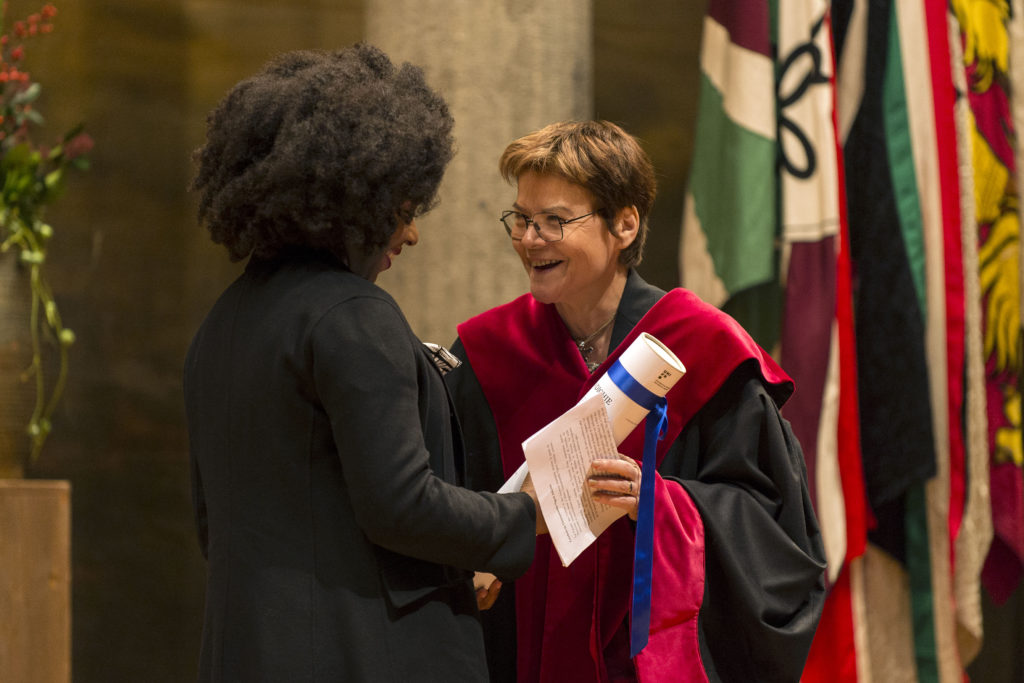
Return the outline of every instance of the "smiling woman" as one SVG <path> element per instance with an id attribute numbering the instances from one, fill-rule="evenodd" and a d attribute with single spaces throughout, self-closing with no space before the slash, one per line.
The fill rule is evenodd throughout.
<path id="1" fill-rule="evenodd" d="M 501 218 L 529 278 L 531 292 L 462 323 L 453 351 L 464 363 L 445 375 L 467 440 L 467 484 L 482 490 L 496 490 L 524 461 L 522 442 L 577 403 L 641 333 L 652 334 L 674 352 L 688 370 L 667 396 L 667 427 L 658 448 L 653 490 L 640 506 L 644 434 L 638 429 L 621 443 L 619 458 L 593 461 L 582 485 L 594 502 L 621 508 L 627 512 L 566 568 L 545 538 L 538 543 L 535 563 L 520 580 L 487 590 L 488 661 L 492 681 L 641 680 L 708 681 L 798 681 L 823 604 L 824 551 L 808 492 L 801 449 L 778 409 L 793 390 L 790 379 L 735 321 L 683 289 L 663 292 L 643 281 L 634 269 L 641 259 L 655 187 L 652 165 L 636 140 L 615 124 L 596 121 L 556 123 L 511 143 L 500 160 L 500 171 L 518 189 L 513 208 Z M 644 587 L 633 583 L 634 547 L 654 527 L 650 604 L 630 602 Z"/>

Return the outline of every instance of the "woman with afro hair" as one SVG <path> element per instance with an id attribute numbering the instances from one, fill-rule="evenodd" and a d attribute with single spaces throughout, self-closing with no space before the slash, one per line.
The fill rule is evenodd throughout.
<path id="1" fill-rule="evenodd" d="M 292 52 L 272 60 L 260 73 L 235 85 L 209 116 L 206 144 L 195 153 L 199 219 L 234 260 L 248 259 L 244 272 L 217 300 L 189 347 L 184 374 L 194 509 L 201 548 L 209 564 L 199 677 L 201 681 L 483 681 L 487 676 L 479 616 L 471 581 L 472 570 L 484 570 L 512 580 L 532 563 L 535 533 L 543 528 L 534 493 L 489 494 L 460 489 L 462 444 L 440 372 L 391 297 L 373 282 L 418 235 L 415 219 L 433 206 L 442 176 L 453 153 L 452 120 L 445 102 L 426 85 L 421 69 L 406 63 L 396 67 L 380 49 L 361 44 L 338 52 Z"/>

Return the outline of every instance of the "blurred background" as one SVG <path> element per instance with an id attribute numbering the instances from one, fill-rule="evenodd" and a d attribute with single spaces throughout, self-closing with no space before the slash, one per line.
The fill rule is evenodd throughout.
<path id="1" fill-rule="evenodd" d="M 49 275 L 66 325 L 76 333 L 66 394 L 53 419 L 53 434 L 27 477 L 70 480 L 72 487 L 72 667 L 77 683 L 122 681 L 173 682 L 195 680 L 206 574 L 192 523 L 181 380 L 182 360 L 192 335 L 214 299 L 241 269 L 197 226 L 190 192 L 191 151 L 202 144 L 206 114 L 234 83 L 258 70 L 268 58 L 287 49 L 338 49 L 365 38 L 396 58 L 423 65 L 429 81 L 452 103 L 459 150 L 443 185 L 440 207 L 420 221 L 421 242 L 378 282 L 397 297 L 415 330 L 424 340 L 449 343 L 458 321 L 525 291 L 526 280 L 496 217 L 515 194 L 496 174 L 497 157 L 508 141 L 557 119 L 594 117 L 615 121 L 640 138 L 655 164 L 660 186 L 641 275 L 665 289 L 679 285 L 678 249 L 697 110 L 701 29 L 707 3 L 675 0 L 572 0 L 556 3 L 520 0 L 58 0 L 54 32 L 27 43 L 26 67 L 44 88 L 38 107 L 54 136 L 81 122 L 95 141 L 90 171 L 70 177 L 67 192 L 46 214 L 55 232 L 49 255 Z M 10 17 L 37 12 L 41 3 L 11 0 Z M 992 644 L 1002 652 L 1022 648 L 1022 628 L 1014 640 Z"/>
<path id="2" fill-rule="evenodd" d="M 496 174 L 497 156 L 508 141 L 558 118 L 599 116 L 616 121 L 644 140 L 658 170 L 660 187 L 643 275 L 666 288 L 677 284 L 677 243 L 691 134 L 702 5 L 664 0 L 579 2 L 553 14 L 533 2 L 368 3 L 355 0 L 58 0 L 53 33 L 27 42 L 25 67 L 44 88 L 37 107 L 54 139 L 81 121 L 95 142 L 90 171 L 70 176 L 66 194 L 46 213 L 55 234 L 50 246 L 49 274 L 65 324 L 76 332 L 66 394 L 54 417 L 53 434 L 27 476 L 70 480 L 72 487 L 72 675 L 78 683 L 194 681 L 201 625 L 205 571 L 192 524 L 181 386 L 182 361 L 192 335 L 214 299 L 241 269 L 197 226 L 188 187 L 192 172 L 190 153 L 203 142 L 206 115 L 233 84 L 259 69 L 268 58 L 287 49 L 339 49 L 378 32 L 378 43 L 396 59 L 424 63 L 428 78 L 453 104 L 459 153 L 444 186 L 441 206 L 421 221 L 421 245 L 403 255 L 393 275 L 407 267 L 443 293 L 474 288 L 493 297 L 429 311 L 406 310 L 420 335 L 447 344 L 460 320 L 523 291 L 526 283 L 496 216 L 515 194 Z M 487 141 L 484 155 L 471 121 L 510 118 L 540 88 L 552 107 L 508 128 L 505 137 Z M 486 64 L 512 69 L 521 61 L 518 90 L 468 103 L 457 98 L 477 86 L 500 93 L 503 85 Z M 573 81 L 529 71 L 545 45 L 554 60 L 583 51 L 552 71 L 585 70 L 589 74 Z M 467 61 L 479 64 L 486 81 L 466 82 L 456 70 Z M 42 2 L 11 1 L 11 19 L 39 11 Z M 484 197 L 478 187 L 459 188 L 458 179 L 469 176 L 484 177 L 493 194 Z M 473 211 L 458 217 L 460 237 L 452 237 L 457 198 L 472 204 Z M 411 258 L 432 245 L 455 256 Z M 462 262 L 471 272 L 460 277 L 453 269 Z M 489 22 L 484 11 L 497 12 L 502 20 Z M 491 240 L 482 253 L 472 242 Z M 455 168 L 471 156 L 474 168 Z M 410 42 L 389 46 L 405 33 Z M 385 288 L 413 285 L 382 281 Z"/>

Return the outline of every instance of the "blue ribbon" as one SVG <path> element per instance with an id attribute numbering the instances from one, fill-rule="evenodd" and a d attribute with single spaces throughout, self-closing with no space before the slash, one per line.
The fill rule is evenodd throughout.
<path id="1" fill-rule="evenodd" d="M 626 396 L 649 411 L 645 424 L 645 436 L 641 480 L 635 536 L 633 583 L 630 637 L 631 657 L 636 657 L 648 643 L 650 619 L 653 558 L 655 475 L 657 455 L 657 443 L 664 438 L 668 423 L 666 399 L 649 391 L 627 372 L 618 360 L 607 371 L 608 377 Z"/>

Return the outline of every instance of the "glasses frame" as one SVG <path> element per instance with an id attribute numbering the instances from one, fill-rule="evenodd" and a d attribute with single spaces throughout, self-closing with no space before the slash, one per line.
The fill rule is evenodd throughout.
<path id="1" fill-rule="evenodd" d="M 510 239 L 514 241 L 521 241 L 529 231 L 532 225 L 539 238 L 546 242 L 551 243 L 560 241 L 564 239 L 565 235 L 564 229 L 567 224 L 573 223 L 599 213 L 599 209 L 593 210 L 585 214 L 568 219 L 564 219 L 550 211 L 539 211 L 529 216 L 520 211 L 510 209 L 503 212 L 499 219 L 503 225 Z M 560 236 L 556 239 L 547 239 L 540 231 L 533 217 L 538 214 L 544 214 L 552 216 L 558 221 L 559 225 Z M 513 215 L 522 215 L 526 223 L 526 227 L 522 237 L 517 238 L 512 236 L 512 229 L 505 220 Z"/>

